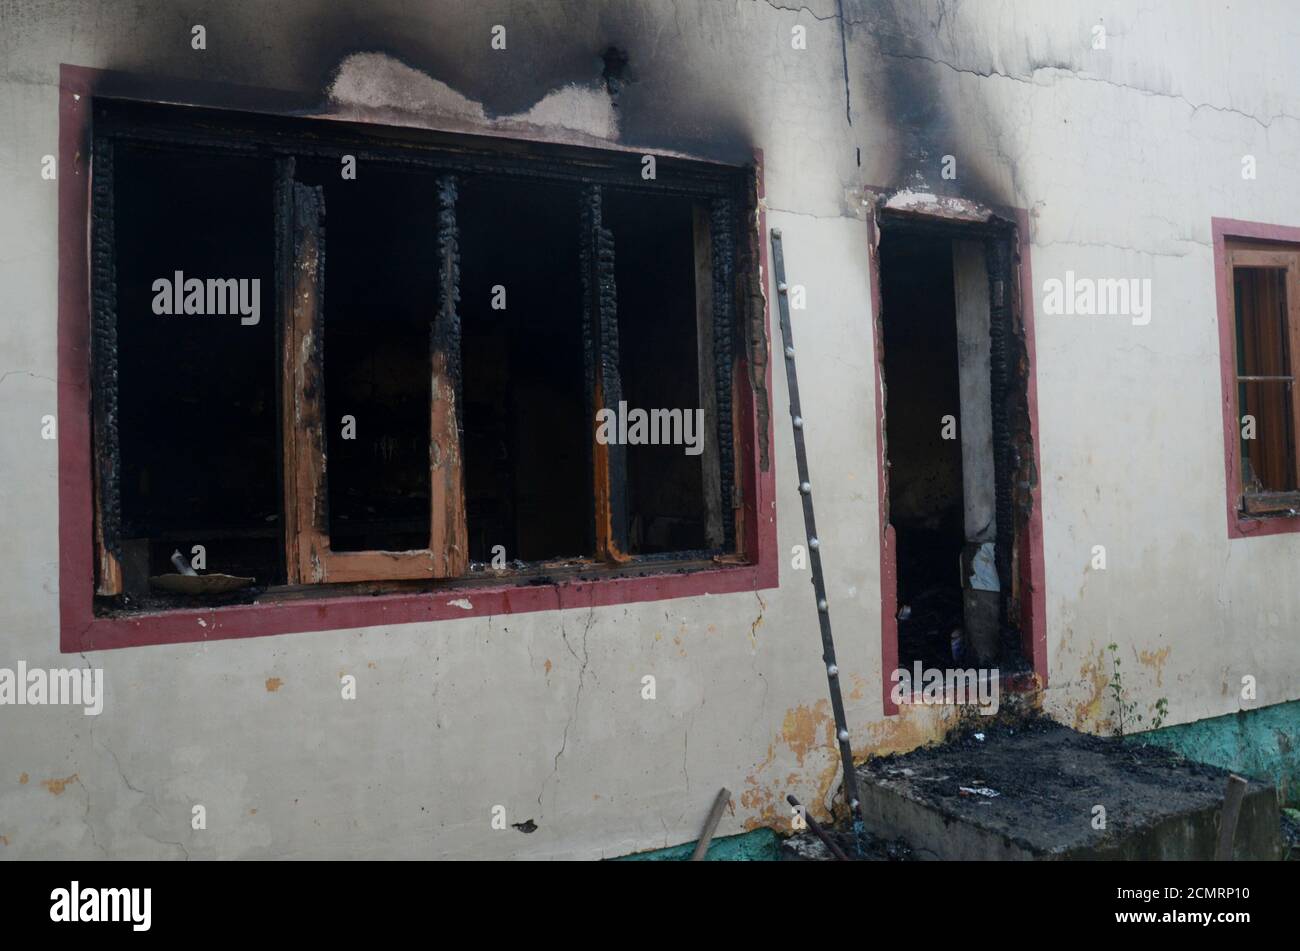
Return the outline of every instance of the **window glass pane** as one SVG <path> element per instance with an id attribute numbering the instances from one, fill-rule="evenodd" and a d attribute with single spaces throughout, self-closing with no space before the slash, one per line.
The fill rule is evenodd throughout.
<path id="1" fill-rule="evenodd" d="M 1291 364 L 1288 343 L 1286 288 L 1286 270 L 1279 268 L 1255 268 L 1239 267 L 1233 270 L 1237 320 L 1239 377 L 1289 377 Z M 1290 383 L 1280 380 L 1245 380 L 1238 383 L 1239 412 L 1254 417 L 1256 438 L 1241 440 L 1242 476 L 1244 492 L 1285 491 L 1296 489 L 1294 458 L 1294 429 Z"/>
<path id="2" fill-rule="evenodd" d="M 716 431 L 709 428 L 700 400 L 695 294 L 695 270 L 692 203 L 686 199 L 609 189 L 605 192 L 604 222 L 614 235 L 621 376 L 628 428 L 626 455 L 628 485 L 629 547 L 634 554 L 707 549 L 703 464 L 704 441 L 716 452 Z M 644 424 L 645 442 L 636 440 L 637 413 Z"/>
<path id="3" fill-rule="evenodd" d="M 176 572 L 169 557 L 178 548 L 189 560 L 194 544 L 205 547 L 207 571 L 254 577 L 260 585 L 281 581 L 276 375 L 277 369 L 271 162 L 120 145 L 115 148 L 114 177 L 118 342 L 118 385 L 123 567 L 128 592 L 147 583 L 147 576 Z"/>
<path id="4" fill-rule="evenodd" d="M 343 179 L 336 164 L 300 169 L 299 179 L 325 187 L 324 374 L 324 414 L 327 445 L 326 473 L 330 544 L 333 551 L 428 549 L 430 539 L 431 332 L 438 301 L 436 249 L 437 197 L 434 176 L 392 170 L 373 162 L 353 179 Z"/>
<path id="5" fill-rule="evenodd" d="M 503 547 L 508 562 L 584 556 L 595 551 L 591 534 L 593 497 L 590 450 L 593 428 L 588 418 L 583 351 L 577 186 L 474 176 L 462 182 L 458 206 L 461 258 L 461 300 L 465 427 L 464 455 L 470 558 L 476 562 L 490 562 L 495 546 Z"/>

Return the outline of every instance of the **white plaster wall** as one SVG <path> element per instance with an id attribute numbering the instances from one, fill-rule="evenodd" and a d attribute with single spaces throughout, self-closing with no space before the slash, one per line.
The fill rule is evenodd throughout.
<path id="1" fill-rule="evenodd" d="M 845 2 L 853 125 L 846 122 L 844 66 L 833 0 L 810 0 L 800 12 L 753 0 L 438 3 L 305 3 L 81 3 L 9 4 L 0 9 L 0 605 L 0 666 L 83 663 L 104 667 L 108 700 L 98 719 L 64 707 L 0 707 L 0 857 L 600 857 L 693 840 L 719 786 L 737 794 L 718 834 L 778 821 L 786 792 L 824 804 L 835 786 L 836 761 L 811 590 L 788 556 L 802 535 L 780 358 L 772 366 L 781 589 L 606 608 L 61 656 L 57 651 L 57 446 L 40 439 L 40 416 L 55 412 L 56 186 L 39 178 L 40 156 L 56 151 L 59 62 L 316 93 L 325 104 L 331 69 L 353 53 L 388 52 L 430 79 L 409 101 L 351 101 L 395 120 L 453 128 L 516 121 L 560 140 L 586 136 L 650 150 L 725 139 L 764 150 L 769 225 L 782 227 L 790 280 L 809 287 L 808 310 L 796 314 L 808 441 L 829 590 L 855 747 L 862 753 L 909 747 L 941 732 L 943 710 L 881 718 L 875 397 L 863 186 L 936 181 L 942 152 L 959 156 L 958 194 L 978 177 L 980 198 L 1032 209 L 1034 275 L 1151 276 L 1157 308 L 1150 326 L 1041 316 L 1036 324 L 1052 713 L 1091 728 L 1107 716 L 1091 666 L 1109 641 L 1120 643 L 1139 704 L 1167 695 L 1175 722 L 1237 709 L 1233 683 L 1245 671 L 1259 677 L 1261 702 L 1300 697 L 1296 537 L 1226 541 L 1210 215 L 1300 224 L 1300 197 L 1291 190 L 1300 142 L 1295 20 L 1280 1 L 1246 16 L 1222 3 L 1081 3 L 877 4 Z M 600 51 L 612 42 L 628 50 L 635 81 L 612 119 L 599 102 Z M 1102 15 L 1111 34 L 1108 56 L 1088 50 L 1090 26 Z M 537 832 L 489 829 L 493 804 Z M 508 24 L 510 52 L 488 52 L 489 27 Z M 1240 181 L 1240 153 L 1259 156 L 1260 180 Z M 1108 571 L 1087 571 L 1092 544 L 1107 545 Z M 358 700 L 339 699 L 341 672 L 358 675 Z M 208 51 L 189 49 L 190 24 L 208 26 Z M 899 110 L 910 101 L 929 108 L 913 130 Z M 658 700 L 640 700 L 640 677 L 657 676 Z M 207 830 L 190 829 L 192 804 L 207 806 Z M 807 26 L 808 50 L 789 48 L 793 25 Z"/>
<path id="2" fill-rule="evenodd" d="M 1295 225 L 1300 222 L 1300 196 L 1292 186 L 1300 169 L 1299 19 L 1287 3 L 1165 3 L 1148 4 L 998 3 L 961 5 L 935 34 L 894 46 L 918 57 L 955 122 L 938 137 L 1001 184 L 1006 202 L 1030 210 L 1036 329 L 1050 683 L 1045 707 L 1072 726 L 1108 730 L 1114 710 L 1104 688 L 1111 669 L 1107 644 L 1118 645 L 1126 690 L 1148 720 L 1157 699 L 1167 697 L 1171 722 L 1182 722 L 1300 697 L 1300 536 L 1227 539 L 1218 334 L 1210 229 L 1213 216 Z M 1071 270 L 1079 276 L 1151 279 L 1154 306 L 1151 322 L 1043 314 L 1043 282 Z M 1108 33 L 1106 50 L 1091 49 L 1091 28 L 1102 21 Z M 1090 571 L 1093 545 L 1106 546 L 1107 570 Z M 1258 160 L 1258 179 L 1242 180 L 1242 156 Z M 1241 698 L 1242 676 L 1257 679 L 1257 700 Z M 933 8 L 914 20 L 937 22 Z"/>

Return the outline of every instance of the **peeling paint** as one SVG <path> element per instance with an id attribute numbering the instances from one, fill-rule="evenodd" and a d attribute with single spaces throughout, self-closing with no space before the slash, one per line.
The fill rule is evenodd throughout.
<path id="1" fill-rule="evenodd" d="M 1106 700 L 1106 691 L 1109 684 L 1109 677 L 1106 671 L 1105 649 L 1098 649 L 1096 658 L 1085 662 L 1080 669 L 1079 680 L 1089 692 L 1087 698 L 1075 705 L 1073 727 L 1077 730 L 1084 730 L 1090 725 L 1095 729 L 1101 729 L 1104 722 L 1101 718 L 1103 707 Z"/>
<path id="2" fill-rule="evenodd" d="M 863 700 L 866 683 L 865 679 L 856 674 L 850 674 L 850 679 L 852 684 L 852 688 L 849 694 L 849 700 L 859 701 Z"/>
<path id="3" fill-rule="evenodd" d="M 766 826 L 782 831 L 789 830 L 789 810 L 784 797 L 788 792 L 797 791 L 804 793 L 807 785 L 814 785 L 818 793 L 812 797 L 804 796 L 806 806 L 816 814 L 825 814 L 822 806 L 839 773 L 838 751 L 835 742 L 835 727 L 828 700 L 822 699 L 811 705 L 798 705 L 786 711 L 780 733 L 769 746 L 766 757 L 745 780 L 747 787 L 739 796 L 740 805 L 753 814 L 743 824 L 747 831 Z M 778 760 L 779 746 L 794 757 L 797 765 L 803 768 L 811 755 L 820 754 L 826 764 L 810 782 L 809 777 L 791 772 L 784 778 L 765 779 L 764 774 Z"/>
<path id="4" fill-rule="evenodd" d="M 885 210 L 938 216 L 951 220 L 986 223 L 993 217 L 993 212 L 976 202 L 961 198 L 951 197 L 940 197 L 932 193 L 902 189 L 886 199 L 883 206 Z"/>
<path id="5" fill-rule="evenodd" d="M 1142 650 L 1137 653 L 1140 663 L 1155 670 L 1157 687 L 1162 687 L 1163 668 L 1171 652 L 1171 646 L 1166 646 L 1158 650 Z"/>
<path id="6" fill-rule="evenodd" d="M 79 775 L 75 773 L 63 779 L 56 779 L 54 778 L 41 781 L 41 785 L 47 789 L 51 794 L 57 796 L 62 795 L 68 784 L 79 782 Z"/>
<path id="7" fill-rule="evenodd" d="M 570 83 L 545 93 L 531 108 L 512 115 L 490 116 L 482 104 L 463 95 L 448 84 L 381 52 L 360 52 L 347 55 L 337 66 L 326 97 L 338 115 L 356 118 L 381 113 L 391 118 L 394 113 L 421 119 L 435 125 L 471 126 L 506 132 L 537 128 L 559 129 L 603 140 L 617 140 L 619 131 L 617 113 L 605 83 L 596 80 L 588 85 Z"/>
<path id="8" fill-rule="evenodd" d="M 803 767 L 805 758 L 812 750 L 820 746 L 834 747 L 834 721 L 830 714 L 829 700 L 818 700 L 812 707 L 801 705 L 787 711 L 782 726 L 781 739 L 795 755 L 799 765 Z M 819 741 L 818 734 L 819 730 L 826 735 Z"/>
<path id="9" fill-rule="evenodd" d="M 854 747 L 870 751 L 872 756 L 883 756 L 893 753 L 904 752 L 941 740 L 950 724 L 953 708 L 949 707 L 902 705 L 898 714 L 872 724 L 867 729 L 867 742 L 858 744 Z"/>
<path id="10" fill-rule="evenodd" d="M 272 677 L 265 680 L 265 688 L 267 692 L 275 692 L 279 690 L 283 684 L 282 678 Z"/>

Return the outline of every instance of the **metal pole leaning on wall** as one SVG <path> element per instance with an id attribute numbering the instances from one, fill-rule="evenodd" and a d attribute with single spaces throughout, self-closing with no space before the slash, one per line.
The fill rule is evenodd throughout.
<path id="1" fill-rule="evenodd" d="M 789 298 L 783 259 L 781 229 L 771 228 L 774 273 L 777 284 L 780 325 L 784 348 L 785 363 L 801 500 L 826 671 L 844 776 L 844 788 L 852 814 L 855 834 L 860 844 L 863 834 L 860 803 L 835 654 L 829 610 L 823 575 L 804 437 L 804 421 L 801 410 L 790 316 Z"/>

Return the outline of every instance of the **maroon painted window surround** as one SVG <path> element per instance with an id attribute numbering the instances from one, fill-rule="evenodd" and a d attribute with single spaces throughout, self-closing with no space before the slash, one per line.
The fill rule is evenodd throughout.
<path id="1" fill-rule="evenodd" d="M 242 110 L 248 90 L 172 88 L 165 82 L 64 66 L 60 101 L 59 304 L 60 618 L 62 650 L 76 651 L 604 605 L 757 589 L 776 585 L 771 423 L 756 401 L 769 391 L 760 212 L 761 160 L 745 167 L 659 157 L 655 179 L 643 179 L 641 154 L 289 118 L 260 100 L 256 112 Z M 702 409 L 706 449 L 697 456 L 595 440 L 585 419 L 623 399 L 629 407 Z M 166 314 L 176 301 L 153 282 L 173 278 L 259 279 L 258 310 L 215 316 Z M 206 572 L 253 578 L 253 583 L 223 594 L 176 592 L 169 552 L 191 553 L 191 543 L 205 545 Z M 499 282 L 511 296 L 504 315 L 492 313 L 486 301 Z M 337 175 L 343 155 L 357 156 L 357 178 Z"/>
<path id="2" fill-rule="evenodd" d="M 1300 228 L 1215 218 L 1212 224 L 1219 329 L 1227 520 L 1230 539 L 1300 531 L 1300 453 L 1297 449 L 1297 424 L 1300 420 L 1300 386 L 1296 385 L 1296 360 L 1300 354 Z"/>

